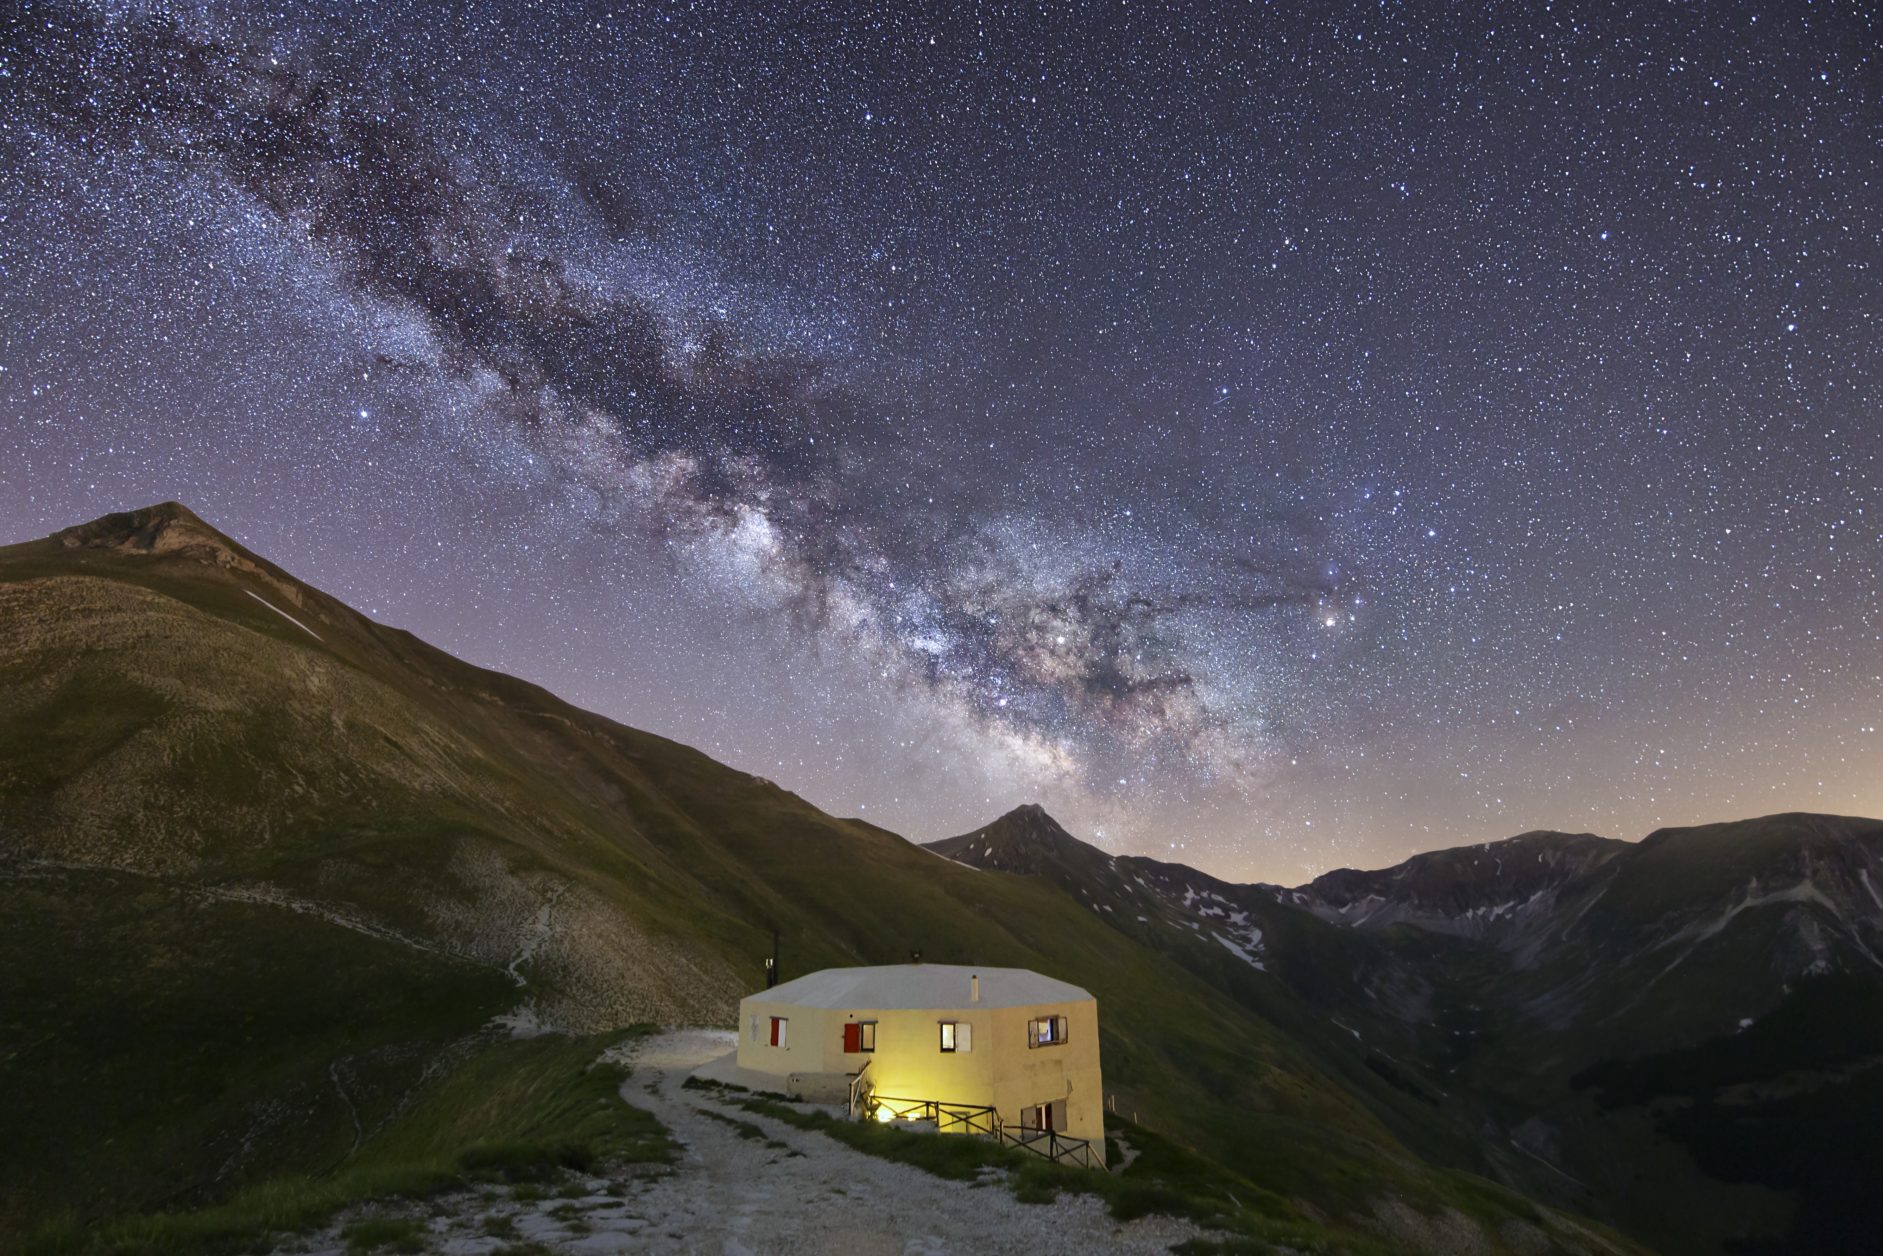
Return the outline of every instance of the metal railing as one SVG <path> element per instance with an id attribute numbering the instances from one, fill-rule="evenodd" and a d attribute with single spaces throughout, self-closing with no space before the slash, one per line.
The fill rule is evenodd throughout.
<path id="1" fill-rule="evenodd" d="M 999 1115 L 992 1106 L 950 1103 L 943 1101 L 875 1096 L 870 1106 L 872 1117 L 886 1109 L 894 1120 L 932 1122 L 939 1132 L 968 1133 L 998 1138 L 1001 1125 Z"/>
<path id="2" fill-rule="evenodd" d="M 964 1133 L 993 1138 L 998 1144 L 1014 1147 L 1054 1163 L 1070 1163 L 1089 1168 L 1102 1168 L 1102 1154 L 1094 1150 L 1094 1140 L 1069 1137 L 1056 1131 L 1005 1126 L 995 1107 L 924 1099 L 901 1098 L 875 1095 L 867 1076 L 868 1062 L 852 1080 L 849 1113 L 852 1119 L 885 1119 L 880 1114 L 887 1112 L 889 1121 L 931 1122 L 938 1132 Z"/>
<path id="3" fill-rule="evenodd" d="M 1039 1156 L 1054 1163 L 1068 1162 L 1089 1168 L 1101 1168 L 1101 1162 L 1093 1150 L 1093 1140 L 1072 1138 L 1050 1130 L 1039 1130 L 1022 1127 L 1017 1129 L 1005 1128 L 996 1131 L 995 1138 L 1004 1145 L 1012 1146 Z"/>
<path id="4" fill-rule="evenodd" d="M 871 1061 L 866 1060 L 858 1071 L 853 1075 L 850 1083 L 847 1115 L 851 1120 L 861 1119 L 868 1115 L 869 1102 L 873 1092 L 873 1082 L 867 1077 Z"/>

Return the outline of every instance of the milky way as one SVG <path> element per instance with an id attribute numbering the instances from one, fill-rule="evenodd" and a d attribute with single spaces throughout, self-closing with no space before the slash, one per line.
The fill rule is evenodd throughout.
<path id="1" fill-rule="evenodd" d="M 1792 808 L 1883 813 L 1883 85 L 1874 12 L 1829 4 L 1620 11 L 1522 6 L 918 8 L 332 3 L 313 6 L 16 3 L 0 24 L 0 540 L 24 539 L 108 511 L 174 497 L 315 584 L 458 653 L 776 780 L 832 810 L 933 839 L 1034 799 L 1107 848 L 1176 856 L 1230 876 L 1278 879 L 1541 826 L 1613 833 Z"/>

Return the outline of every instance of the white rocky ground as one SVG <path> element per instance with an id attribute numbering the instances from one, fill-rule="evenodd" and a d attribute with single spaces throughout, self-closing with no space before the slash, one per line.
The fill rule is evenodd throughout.
<path id="1" fill-rule="evenodd" d="M 683 1029 L 645 1040 L 633 1047 L 623 1098 L 656 1114 L 685 1149 L 674 1170 L 627 1167 L 615 1174 L 591 1179 L 577 1198 L 518 1201 L 507 1191 L 466 1192 L 411 1207 L 410 1214 L 428 1219 L 430 1250 L 450 1256 L 484 1256 L 524 1242 L 560 1253 L 819 1253 L 870 1254 L 1011 1253 L 1161 1252 L 1199 1232 L 1187 1223 L 1156 1216 L 1120 1225 L 1095 1196 L 1063 1196 L 1051 1206 L 1018 1203 L 997 1178 L 979 1183 L 954 1182 L 856 1151 L 826 1136 L 748 1113 L 708 1091 L 682 1089 L 690 1070 L 734 1047 L 732 1033 Z M 353 1213 L 294 1248 L 316 1256 L 339 1256 L 347 1250 L 342 1232 Z M 765 1140 L 750 1139 L 711 1112 L 753 1124 L 765 1131 Z"/>

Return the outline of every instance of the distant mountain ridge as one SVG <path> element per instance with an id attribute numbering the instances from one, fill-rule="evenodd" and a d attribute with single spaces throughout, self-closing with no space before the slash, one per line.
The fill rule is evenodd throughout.
<path id="1" fill-rule="evenodd" d="M 1517 1154 L 1504 1168 L 1527 1188 L 1605 1210 L 1676 1250 L 1710 1250 L 1731 1238 L 1755 1235 L 1771 1250 L 1793 1250 L 1785 1229 L 1812 1251 L 1865 1251 L 1883 1212 L 1875 1192 L 1857 1188 L 1839 1161 L 1796 1176 L 1776 1165 L 1811 1162 L 1812 1130 L 1832 1112 L 1864 1111 L 1883 1124 L 1883 820 L 1797 813 L 1658 831 L 1638 842 L 1547 831 L 1416 855 L 1388 869 L 1331 871 L 1298 888 L 1229 884 L 1179 864 L 1099 852 L 1031 806 L 929 848 L 964 863 L 1049 879 L 1118 926 L 1167 949 L 1186 936 L 1214 941 L 1246 961 L 1264 981 L 1272 979 L 1374 1050 L 1366 1063 L 1412 1093 L 1476 1093 Z M 1883 1167 L 1883 1136 L 1850 1135 L 1851 1156 Z M 1796 1215 L 1745 1183 L 1799 1191 Z M 1848 1025 L 1833 1032 L 1817 1028 L 1828 1007 L 1848 1008 Z M 1334 928 L 1335 939 L 1303 927 L 1301 915 Z"/>
<path id="2" fill-rule="evenodd" d="M 1418 854 L 1393 867 L 1377 871 L 1335 870 L 1287 893 L 1288 900 L 1336 923 L 1378 928 L 1401 922 L 1436 932 L 1482 937 L 1517 928 L 1526 917 L 1546 913 L 1566 889 L 1626 850 L 1628 842 L 1586 834 L 1534 831 L 1498 841 Z"/>
<path id="3" fill-rule="evenodd" d="M 1338 869 L 1297 887 L 1225 882 L 1191 867 L 1140 856 L 1114 856 L 1071 835 L 1038 805 L 1028 803 L 969 833 L 925 844 L 929 850 L 974 866 L 1052 878 L 1088 898 L 1100 887 L 1129 899 L 1135 893 L 1172 891 L 1187 902 L 1245 902 L 1254 896 L 1297 908 L 1333 924 L 1374 932 L 1404 925 L 1430 933 L 1491 941 L 1509 950 L 1541 935 L 1567 936 L 1612 888 L 1628 902 L 1646 906 L 1657 878 L 1672 878 L 1660 891 L 1685 886 L 1687 893 L 1658 904 L 1663 912 L 1622 931 L 1632 944 L 1660 945 L 1685 936 L 1713 936 L 1706 915 L 1717 908 L 1729 919 L 1751 906 L 1794 904 L 1800 912 L 1821 911 L 1827 932 L 1803 927 L 1810 946 L 1807 963 L 1783 970 L 1789 978 L 1861 961 L 1883 969 L 1883 820 L 1794 812 L 1704 826 L 1663 828 L 1634 843 L 1593 834 L 1535 830 L 1501 840 L 1424 852 L 1379 870 Z M 1608 926 L 1618 925 L 1611 912 L 1597 914 Z"/>

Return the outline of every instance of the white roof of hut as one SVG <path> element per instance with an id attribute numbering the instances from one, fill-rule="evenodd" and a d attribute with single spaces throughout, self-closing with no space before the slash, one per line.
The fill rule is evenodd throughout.
<path id="1" fill-rule="evenodd" d="M 979 967 L 922 963 L 885 966 L 833 968 L 811 973 L 750 996 L 755 1000 L 813 1008 L 870 1010 L 998 1008 L 1094 1000 L 1083 988 L 1024 969 Z M 972 977 L 979 977 L 979 1001 L 972 1000 Z"/>

